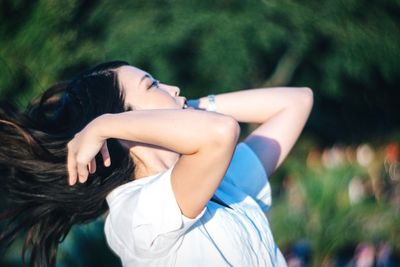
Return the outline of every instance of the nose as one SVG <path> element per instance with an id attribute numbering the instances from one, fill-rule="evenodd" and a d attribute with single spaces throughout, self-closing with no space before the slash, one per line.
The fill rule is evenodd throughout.
<path id="1" fill-rule="evenodd" d="M 180 88 L 176 86 L 172 86 L 173 90 L 174 96 L 179 96 L 180 94 Z"/>
<path id="2" fill-rule="evenodd" d="M 176 86 L 165 85 L 167 90 L 171 95 L 175 97 L 180 95 L 180 88 Z"/>

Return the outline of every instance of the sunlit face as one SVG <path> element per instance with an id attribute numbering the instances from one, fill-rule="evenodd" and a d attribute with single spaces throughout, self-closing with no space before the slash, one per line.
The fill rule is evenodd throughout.
<path id="1" fill-rule="evenodd" d="M 180 90 L 178 87 L 160 83 L 149 74 L 137 68 L 130 66 L 124 66 L 117 69 L 119 81 L 121 85 L 121 90 L 125 97 L 125 107 L 134 110 L 159 109 L 183 109 L 187 98 L 179 96 Z"/>

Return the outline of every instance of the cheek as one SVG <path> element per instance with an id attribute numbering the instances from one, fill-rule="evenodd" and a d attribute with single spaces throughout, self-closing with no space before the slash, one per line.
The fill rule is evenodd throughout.
<path id="1" fill-rule="evenodd" d="M 165 97 L 157 97 L 150 99 L 147 101 L 146 101 L 145 105 L 150 108 L 165 108 L 170 106 L 171 101 L 172 100 Z"/>
<path id="2" fill-rule="evenodd" d="M 140 110 L 141 109 L 157 109 L 172 108 L 176 108 L 177 104 L 174 98 L 169 95 L 168 93 L 159 91 L 154 91 L 152 92 L 147 92 L 146 94 L 135 96 L 137 97 L 134 101 L 136 109 Z"/>
<path id="3" fill-rule="evenodd" d="M 166 92 L 161 91 L 157 91 L 157 92 L 148 96 L 151 96 L 147 98 L 146 101 L 148 105 L 154 108 L 158 108 L 157 107 L 161 108 L 165 108 L 174 107 L 172 106 L 176 103 L 173 97 L 172 97 Z"/>
<path id="4" fill-rule="evenodd" d="M 146 98 L 144 94 L 141 94 L 132 90 L 126 93 L 125 100 L 124 102 L 126 107 L 129 107 L 134 110 L 140 109 L 141 105 L 142 107 L 143 99 L 147 99 Z"/>
<path id="5" fill-rule="evenodd" d="M 126 108 L 131 108 L 132 110 L 135 106 L 136 107 L 134 100 L 134 97 L 133 96 L 128 94 L 129 95 L 126 95 L 124 102 Z"/>

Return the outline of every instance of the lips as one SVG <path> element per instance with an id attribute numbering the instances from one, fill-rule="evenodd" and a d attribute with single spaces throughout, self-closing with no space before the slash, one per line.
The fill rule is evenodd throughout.
<path id="1" fill-rule="evenodd" d="M 187 103 L 187 99 L 185 97 L 184 99 L 182 109 L 187 109 L 188 107 Z"/>

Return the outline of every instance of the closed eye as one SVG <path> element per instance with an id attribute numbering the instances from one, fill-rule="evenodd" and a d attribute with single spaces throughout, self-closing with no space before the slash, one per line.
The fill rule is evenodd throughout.
<path id="1" fill-rule="evenodd" d="M 159 88 L 159 81 L 155 79 L 152 79 L 152 82 L 148 88 L 149 89 L 153 87 Z"/>

